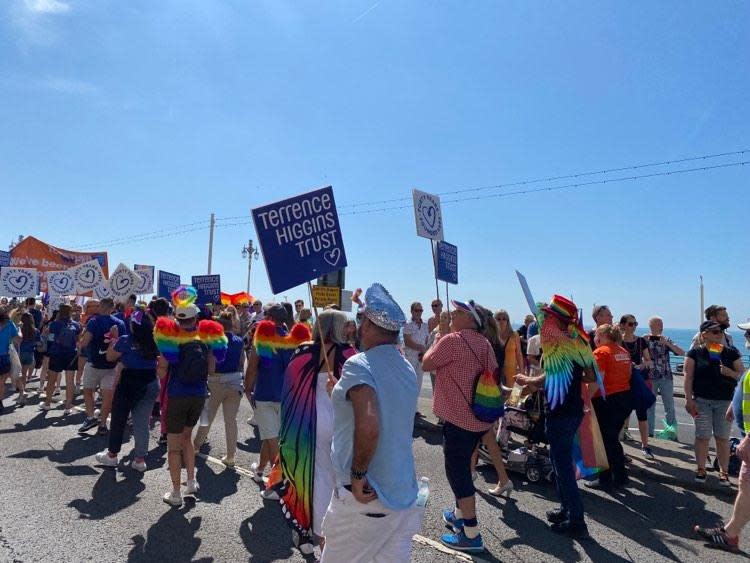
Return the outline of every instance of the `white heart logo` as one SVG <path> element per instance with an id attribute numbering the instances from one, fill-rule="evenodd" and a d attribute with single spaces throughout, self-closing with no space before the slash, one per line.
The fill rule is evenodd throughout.
<path id="1" fill-rule="evenodd" d="M 336 248 L 330 251 L 326 251 L 323 255 L 323 257 L 326 262 L 332 266 L 336 266 L 341 258 L 341 252 L 340 248 Z"/>
<path id="2" fill-rule="evenodd" d="M 95 278 L 95 273 L 93 269 L 88 269 L 79 273 L 79 278 L 83 281 L 89 283 L 93 282 Z"/>

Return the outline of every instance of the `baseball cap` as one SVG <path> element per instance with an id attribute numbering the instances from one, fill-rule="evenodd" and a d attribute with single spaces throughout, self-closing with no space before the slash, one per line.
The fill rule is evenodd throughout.
<path id="1" fill-rule="evenodd" d="M 721 330 L 721 325 L 717 321 L 711 320 L 707 320 L 702 322 L 700 326 L 700 332 L 715 330 Z"/>
<path id="2" fill-rule="evenodd" d="M 454 307 L 455 308 L 463 310 L 471 314 L 479 328 L 483 328 L 484 324 L 479 314 L 476 309 L 474 300 L 465 301 L 452 300 L 451 302 Z"/>
<path id="3" fill-rule="evenodd" d="M 198 315 L 200 311 L 198 307 L 194 303 L 186 306 L 180 307 L 175 308 L 175 317 L 179 320 L 186 320 L 194 318 Z"/>
<path id="4" fill-rule="evenodd" d="M 737 327 L 741 330 L 746 331 L 750 330 L 750 321 L 746 322 L 737 324 Z"/>

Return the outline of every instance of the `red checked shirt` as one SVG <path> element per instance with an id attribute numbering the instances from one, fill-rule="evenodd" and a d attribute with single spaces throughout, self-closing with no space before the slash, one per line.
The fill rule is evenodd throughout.
<path id="1" fill-rule="evenodd" d="M 475 378 L 486 369 L 494 372 L 498 367 L 493 350 L 488 340 L 481 334 L 473 330 L 465 329 L 458 333 L 451 333 L 444 336 L 435 344 L 431 352 L 431 357 L 436 366 L 436 372 L 433 405 L 433 411 L 436 416 L 462 429 L 474 432 L 484 432 L 493 425 L 478 420 L 471 411 L 470 404 L 472 397 Z"/>

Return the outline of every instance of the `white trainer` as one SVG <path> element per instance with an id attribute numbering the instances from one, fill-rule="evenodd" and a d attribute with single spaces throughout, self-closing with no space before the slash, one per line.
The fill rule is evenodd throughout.
<path id="1" fill-rule="evenodd" d="M 106 449 L 101 452 L 97 453 L 95 456 L 96 461 L 101 465 L 111 467 L 116 467 L 119 462 L 117 456 L 113 457 L 110 456 L 108 450 Z"/>

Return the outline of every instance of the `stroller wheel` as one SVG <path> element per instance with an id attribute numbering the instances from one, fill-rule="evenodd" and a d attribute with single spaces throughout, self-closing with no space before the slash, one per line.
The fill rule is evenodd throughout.
<path id="1" fill-rule="evenodd" d="M 538 483 L 541 479 L 542 476 L 539 468 L 534 466 L 526 467 L 526 476 L 527 480 L 531 483 Z"/>

